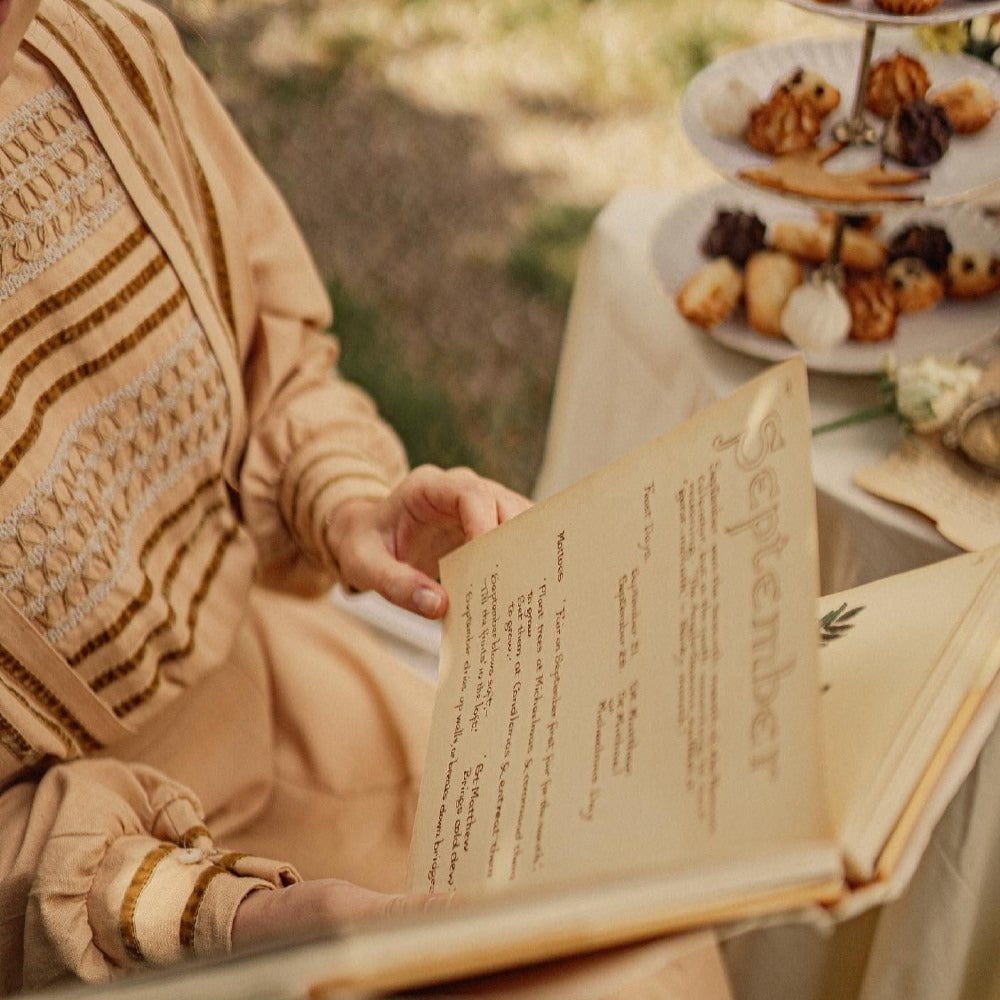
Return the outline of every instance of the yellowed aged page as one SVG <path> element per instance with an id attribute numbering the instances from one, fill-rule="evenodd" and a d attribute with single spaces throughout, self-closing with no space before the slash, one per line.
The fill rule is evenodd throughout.
<path id="1" fill-rule="evenodd" d="M 817 562 L 805 367 L 795 359 L 775 368 L 675 430 L 455 552 L 441 567 L 451 603 L 444 625 L 440 680 L 411 853 L 411 887 L 419 891 L 500 887 L 735 860 L 828 837 L 819 754 L 816 618 Z"/>
<path id="2" fill-rule="evenodd" d="M 823 599 L 820 604 L 829 638 L 820 655 L 823 682 L 822 709 L 830 805 L 851 875 L 860 881 L 871 877 L 883 848 L 938 755 L 948 753 L 946 742 L 956 742 L 955 722 L 965 710 L 972 711 L 999 666 L 996 623 L 1000 618 L 1000 547 L 980 553 L 968 553 Z"/>
<path id="3" fill-rule="evenodd" d="M 857 484 L 874 495 L 912 508 L 933 520 L 942 536 L 967 551 L 977 551 L 1000 543 L 1000 478 L 980 470 L 933 438 L 910 435 L 879 464 L 859 469 L 855 474 Z"/>

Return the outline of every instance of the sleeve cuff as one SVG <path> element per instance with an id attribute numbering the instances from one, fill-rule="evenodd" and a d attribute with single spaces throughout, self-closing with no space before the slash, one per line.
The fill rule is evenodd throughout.
<path id="1" fill-rule="evenodd" d="M 95 944 L 114 963 L 123 967 L 170 964 L 182 958 L 216 954 L 230 950 L 232 925 L 238 905 L 254 890 L 277 888 L 299 880 L 293 869 L 251 856 L 210 853 L 199 847 L 186 847 L 157 842 L 146 836 L 122 837 L 111 846 L 93 884 L 88 903 Z"/>

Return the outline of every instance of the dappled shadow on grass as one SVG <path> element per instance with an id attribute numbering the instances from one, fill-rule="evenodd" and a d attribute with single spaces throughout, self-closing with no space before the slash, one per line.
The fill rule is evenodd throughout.
<path id="1" fill-rule="evenodd" d="M 216 84 L 236 122 L 286 197 L 305 234 L 324 279 L 377 314 L 377 339 L 345 331 L 346 352 L 362 351 L 366 356 L 344 364 L 386 401 L 385 409 L 397 408 L 400 395 L 422 396 L 420 404 L 402 408 L 404 419 L 441 420 L 441 426 L 419 435 L 400 427 L 405 440 L 439 441 L 440 453 L 410 457 L 446 463 L 465 455 L 484 473 L 529 492 L 539 464 L 566 305 L 509 280 L 506 258 L 536 204 L 531 177 L 503 167 L 481 122 L 471 116 L 442 114 L 420 107 L 389 89 L 360 60 L 283 76 L 234 69 L 231 51 L 216 67 Z M 447 449 L 441 444 L 454 434 L 465 438 Z M 211 52 L 202 53 L 211 72 Z"/>

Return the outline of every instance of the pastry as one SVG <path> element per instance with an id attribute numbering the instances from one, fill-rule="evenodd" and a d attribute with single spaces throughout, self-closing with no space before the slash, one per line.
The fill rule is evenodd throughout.
<path id="1" fill-rule="evenodd" d="M 874 0 L 877 6 L 889 13 L 907 16 L 913 16 L 926 13 L 939 5 L 943 0 Z"/>
<path id="2" fill-rule="evenodd" d="M 889 339 L 894 336 L 899 310 L 895 295 L 887 280 L 882 274 L 877 273 L 853 278 L 846 282 L 844 292 L 851 315 L 850 339 L 866 342 L 876 342 Z"/>
<path id="3" fill-rule="evenodd" d="M 778 84 L 778 88 L 790 94 L 796 99 L 808 101 L 813 104 L 822 116 L 826 115 L 840 104 L 841 92 L 822 76 L 813 71 L 798 67 L 787 77 Z"/>
<path id="4" fill-rule="evenodd" d="M 930 308 L 938 303 L 944 296 L 944 283 L 941 277 L 933 271 L 918 257 L 903 257 L 896 260 L 887 268 L 886 277 L 895 294 L 901 313 L 913 313 Z"/>
<path id="5" fill-rule="evenodd" d="M 983 81 L 968 77 L 931 91 L 927 96 L 930 102 L 944 109 L 955 132 L 961 134 L 967 134 L 977 132 L 988 124 L 997 110 L 998 103 L 989 87 Z"/>
<path id="6" fill-rule="evenodd" d="M 785 90 L 777 89 L 766 102 L 751 110 L 749 124 L 745 136 L 747 143 L 760 152 L 770 155 L 778 155 L 796 152 L 812 148 L 820 134 L 822 117 L 815 105 L 810 102 L 797 99 Z"/>
<path id="7" fill-rule="evenodd" d="M 743 290 L 743 276 L 727 257 L 722 256 L 714 259 L 697 270 L 680 289 L 675 300 L 678 309 L 685 318 L 699 326 L 706 329 L 727 318 L 737 306 Z"/>
<path id="8" fill-rule="evenodd" d="M 948 115 L 942 107 L 929 103 L 921 98 L 898 107 L 886 125 L 882 137 L 882 149 L 885 154 L 909 166 L 925 167 L 938 162 L 948 149 L 953 131 Z"/>
<path id="9" fill-rule="evenodd" d="M 945 280 L 946 294 L 952 298 L 964 299 L 979 298 L 990 294 L 1000 288 L 1000 260 L 986 250 L 962 250 L 953 252 L 949 255 Z"/>
<path id="10" fill-rule="evenodd" d="M 892 54 L 881 57 L 872 64 L 866 90 L 866 106 L 868 110 L 882 118 L 889 119 L 899 106 L 925 96 L 931 84 L 930 76 L 921 62 L 913 56 L 898 50 Z"/>
<path id="11" fill-rule="evenodd" d="M 916 257 L 923 261 L 929 269 L 938 274 L 944 273 L 948 266 L 948 259 L 953 247 L 945 229 L 933 224 L 913 223 L 896 232 L 889 241 L 887 249 L 889 263 L 904 257 Z"/>
<path id="12" fill-rule="evenodd" d="M 924 179 L 927 173 L 912 168 L 888 170 L 880 164 L 856 170 L 828 171 L 825 162 L 845 147 L 843 143 L 834 143 L 824 147 L 777 157 L 766 165 L 743 168 L 737 172 L 737 176 L 766 188 L 829 201 L 857 203 L 876 201 L 912 201 L 920 196 L 908 191 L 895 190 L 900 186 Z"/>
<path id="13" fill-rule="evenodd" d="M 800 221 L 781 221 L 772 225 L 769 231 L 770 244 L 775 248 L 812 263 L 823 263 L 830 258 L 834 233 L 833 226 Z M 842 232 L 839 261 L 851 269 L 865 272 L 879 270 L 885 265 L 886 249 L 880 241 L 869 233 L 845 226 Z"/>
<path id="14" fill-rule="evenodd" d="M 744 295 L 748 322 L 753 329 L 766 336 L 781 337 L 781 315 L 791 291 L 802 282 L 802 266 L 796 259 L 780 251 L 765 250 L 752 255 L 747 262 L 744 281 Z"/>
<path id="15" fill-rule="evenodd" d="M 751 111 L 761 103 L 760 95 L 750 85 L 736 77 L 731 77 L 705 95 L 700 110 L 703 125 L 710 134 L 722 139 L 738 139 L 742 138 L 749 124 Z"/>
<path id="16" fill-rule="evenodd" d="M 702 241 L 700 249 L 708 257 L 726 256 L 739 268 L 743 268 L 751 254 L 764 248 L 766 227 L 764 223 L 757 215 L 737 210 L 720 209 Z"/>
<path id="17" fill-rule="evenodd" d="M 781 313 L 780 324 L 782 332 L 787 339 L 802 350 L 816 352 L 828 351 L 847 340 L 851 325 L 851 313 L 844 295 L 832 280 L 812 280 L 803 283 L 792 290 Z"/>

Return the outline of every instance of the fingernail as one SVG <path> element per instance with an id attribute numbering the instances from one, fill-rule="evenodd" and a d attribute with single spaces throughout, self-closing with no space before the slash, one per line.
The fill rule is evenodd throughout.
<path id="1" fill-rule="evenodd" d="M 420 587 L 414 592 L 413 599 L 414 606 L 420 614 L 430 617 L 437 613 L 441 602 L 440 596 L 434 591 L 426 587 Z"/>

